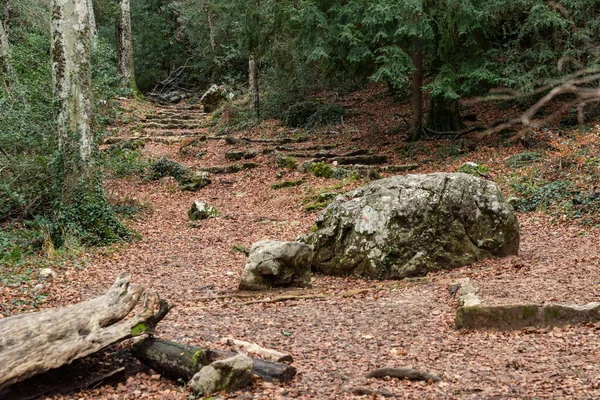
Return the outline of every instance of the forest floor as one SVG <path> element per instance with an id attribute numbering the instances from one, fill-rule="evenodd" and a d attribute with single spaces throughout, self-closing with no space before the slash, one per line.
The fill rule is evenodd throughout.
<path id="1" fill-rule="evenodd" d="M 525 398 L 580 399 L 600 398 L 600 323 L 572 327 L 504 332 L 468 332 L 453 329 L 457 301 L 448 290 L 449 282 L 470 277 L 484 304 L 497 304 L 552 301 L 583 304 L 600 300 L 600 229 L 541 212 L 519 214 L 521 226 L 520 256 L 483 261 L 471 266 L 433 273 L 423 280 L 384 282 L 313 275 L 313 288 L 300 291 L 307 294 L 325 294 L 322 298 L 247 305 L 249 298 L 223 297 L 236 294 L 246 255 L 233 250 L 236 245 L 248 248 L 260 239 L 293 240 L 311 228 L 318 211 L 305 211 L 305 205 L 319 192 L 348 190 L 365 183 L 361 180 L 338 180 L 321 178 L 279 166 L 274 154 L 262 154 L 272 143 L 226 144 L 225 140 L 208 140 L 202 145 L 203 157 L 179 155 L 180 144 L 147 143 L 142 153 L 156 159 L 164 157 L 192 168 L 236 164 L 224 157 L 230 150 L 255 151 L 257 168 L 230 174 L 212 174 L 212 184 L 197 192 L 181 192 L 171 177 L 149 182 L 136 176 L 106 181 L 108 198 L 145 206 L 144 211 L 126 222 L 142 236 L 137 242 L 82 252 L 76 258 L 86 265 L 79 269 L 65 263 L 53 281 L 42 282 L 48 295 L 41 308 L 67 305 L 101 295 L 121 272 L 131 272 L 134 280 L 177 305 L 158 327 L 157 337 L 218 349 L 222 336 L 241 339 L 292 354 L 298 375 L 286 384 L 257 381 L 247 390 L 214 397 L 233 399 L 375 399 L 389 397 L 420 399 L 521 399 Z M 285 144 L 296 152 L 310 147 L 331 145 L 337 154 L 362 149 L 389 156 L 389 164 L 420 164 L 413 173 L 454 172 L 466 161 L 484 163 L 508 195 L 509 178 L 516 170 L 506 165 L 509 157 L 528 151 L 520 143 L 504 146 L 482 143 L 472 150 L 464 150 L 465 142 L 426 142 L 414 147 L 404 145 L 402 136 L 396 132 L 398 108 L 375 91 L 335 99 L 351 111 L 343 124 L 310 134 L 308 142 Z M 163 378 L 150 371 L 140 370 L 119 384 L 107 384 L 55 399 L 188 399 L 192 393 L 178 383 Z M 364 378 L 369 371 L 383 366 L 410 367 L 436 374 L 444 380 L 438 383 Z M 233 137 L 268 139 L 291 133 L 273 120 L 247 130 L 229 134 Z M 208 201 L 221 212 L 222 217 L 191 223 L 186 213 L 195 200 Z M 165 112 L 186 113 L 176 107 L 123 104 L 137 115 Z M 302 180 L 301 185 L 275 190 L 270 187 L 273 183 Z M 131 135 L 141 119 L 120 127 L 120 135 Z M 128 361 L 109 350 L 105 358 L 115 365 Z M 283 291 L 259 292 L 257 299 L 272 298 Z M 353 394 L 356 387 L 382 392 L 368 395 Z M 193 135 L 215 135 L 205 127 L 192 130 Z M 3 302 L 15 293 L 6 288 L 0 294 Z"/>

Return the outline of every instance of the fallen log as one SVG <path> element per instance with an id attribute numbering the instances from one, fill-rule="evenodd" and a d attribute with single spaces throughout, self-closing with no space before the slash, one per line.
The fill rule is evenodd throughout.
<path id="1" fill-rule="evenodd" d="M 257 344 L 232 338 L 222 338 L 221 343 L 234 347 L 243 351 L 249 353 L 255 354 L 265 359 L 280 363 L 283 362 L 293 362 L 293 358 L 290 354 L 282 353 L 278 351 L 271 349 L 265 348 Z"/>
<path id="2" fill-rule="evenodd" d="M 0 319 L 0 386 L 0 390 L 22 380 L 58 367 L 99 351 L 122 340 L 148 333 L 152 333 L 157 324 L 165 317 L 171 307 L 166 301 L 161 301 L 157 294 L 148 294 L 140 286 L 129 283 L 131 274 L 121 274 L 106 294 L 95 299 L 69 306 Z M 129 319 L 122 321 L 134 308 L 142 300 L 142 308 L 138 314 Z M 155 309 L 158 305 L 160 310 L 155 314 Z"/>
<path id="3" fill-rule="evenodd" d="M 148 337 L 135 344 L 134 349 L 134 355 L 146 365 L 165 376 L 175 379 L 189 380 L 203 367 L 217 360 L 231 357 L 238 354 L 229 351 L 206 349 L 169 341 Z M 286 364 L 267 361 L 251 357 L 254 364 L 252 373 L 267 381 L 278 381 L 285 382 L 291 380 L 296 374 L 296 368 Z"/>

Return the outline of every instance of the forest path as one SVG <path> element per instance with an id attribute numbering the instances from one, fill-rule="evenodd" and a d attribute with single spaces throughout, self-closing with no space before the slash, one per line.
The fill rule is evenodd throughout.
<path id="1" fill-rule="evenodd" d="M 102 294 L 119 272 L 130 271 L 135 280 L 174 302 L 176 307 L 159 326 L 159 337 L 210 347 L 220 347 L 219 338 L 229 336 L 292 353 L 299 375 L 286 385 L 257 382 L 249 392 L 231 394 L 220 398 L 259 399 L 355 399 L 366 397 L 352 394 L 352 388 L 385 389 L 400 397 L 419 399 L 458 399 L 547 397 L 560 398 L 579 397 L 600 398 L 600 345 L 596 339 L 599 324 L 547 331 L 500 333 L 454 331 L 455 300 L 448 294 L 447 282 L 467 276 L 483 289 L 480 294 L 485 303 L 503 300 L 542 301 L 564 294 L 561 300 L 582 302 L 598 300 L 598 262 L 590 251 L 598 238 L 577 234 L 577 228 L 554 227 L 547 217 L 540 215 L 522 216 L 522 249 L 520 257 L 487 261 L 453 271 L 444 271 L 417 282 L 372 282 L 315 275 L 312 289 L 300 291 L 305 294 L 324 294 L 325 298 L 266 304 L 246 304 L 248 298 L 209 298 L 235 294 L 246 256 L 233 250 L 235 245 L 247 247 L 262 239 L 292 240 L 309 230 L 317 214 L 303 210 L 306 202 L 322 191 L 347 190 L 363 183 L 313 177 L 278 165 L 278 152 L 308 153 L 327 146 L 343 153 L 366 145 L 390 156 L 391 162 L 406 162 L 395 157 L 388 143 L 366 144 L 350 135 L 313 134 L 307 142 L 277 143 L 283 138 L 296 135 L 269 122 L 245 132 L 229 134 L 233 138 L 247 137 L 253 141 L 201 140 L 198 154 L 180 154 L 180 144 L 148 141 L 143 152 L 155 158 L 165 157 L 197 170 L 213 166 L 231 166 L 237 164 L 225 155 L 232 152 L 253 152 L 256 168 L 225 174 L 212 174 L 212 184 L 195 193 L 181 192 L 171 177 L 148 183 L 137 178 L 107 181 L 107 195 L 149 205 L 149 212 L 127 223 L 143 236 L 140 241 L 92 252 L 85 270 L 63 270 L 52 284 L 50 305 L 68 304 Z M 118 387 L 104 386 L 61 398 L 128 399 L 187 399 L 190 393 L 170 381 L 139 374 Z M 365 379 L 364 375 L 376 367 L 414 367 L 443 377 L 442 383 Z M 187 211 L 195 200 L 207 201 L 221 210 L 222 217 L 193 223 L 188 220 Z M 169 124 L 192 110 L 159 107 L 149 113 L 158 117 L 149 119 L 164 132 Z M 301 185 L 274 191 L 272 183 L 303 180 Z M 449 169 L 451 165 L 426 165 L 417 172 Z M 211 135 L 207 128 L 197 128 L 189 136 Z M 270 298 L 284 291 L 276 290 L 260 294 L 260 298 Z"/>

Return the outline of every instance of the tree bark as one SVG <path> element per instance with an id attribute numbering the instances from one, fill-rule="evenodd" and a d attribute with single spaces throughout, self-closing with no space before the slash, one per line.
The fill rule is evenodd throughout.
<path id="1" fill-rule="evenodd" d="M 97 28 L 93 3 L 93 0 L 87 0 L 88 2 L 89 23 L 90 27 L 90 33 L 92 37 L 92 44 L 94 44 L 94 42 L 97 37 Z"/>
<path id="2" fill-rule="evenodd" d="M 214 54 L 216 51 L 217 46 L 216 43 L 216 36 L 214 31 L 215 29 L 213 20 L 214 16 L 209 0 L 204 0 L 204 10 L 207 16 L 207 20 L 209 31 L 209 39 L 211 47 Z"/>
<path id="3" fill-rule="evenodd" d="M 59 163 L 58 168 L 61 173 L 60 196 L 63 202 L 69 204 L 79 182 L 90 182 L 95 175 L 96 167 L 93 156 L 94 139 L 92 129 L 92 88 L 91 83 L 89 14 L 86 0 L 53 0 L 52 41 L 52 64 L 54 95 L 58 111 L 58 141 Z"/>
<path id="4" fill-rule="evenodd" d="M 228 351 L 204 349 L 179 343 L 162 340 L 149 337 L 135 344 L 134 353 L 140 360 L 151 368 L 174 379 L 182 378 L 187 381 L 197 373 L 201 368 L 219 359 L 228 358 L 236 355 L 237 353 Z M 296 369 L 289 365 L 252 358 L 254 364 L 253 373 L 265 380 L 286 382 L 292 379 L 296 374 Z"/>
<path id="5" fill-rule="evenodd" d="M 422 70 L 423 56 L 420 51 L 415 51 L 411 56 L 414 66 L 412 81 L 412 112 L 411 129 L 409 133 L 409 141 L 416 141 L 420 139 L 423 128 L 423 112 L 422 89 L 422 85 L 423 81 L 422 76 Z"/>
<path id="6" fill-rule="evenodd" d="M 137 285 L 129 283 L 131 275 L 122 273 L 105 295 L 92 300 L 65 307 L 0 319 L 0 391 L 7 386 L 97 352 L 122 340 L 146 333 L 151 333 L 158 322 L 166 315 L 170 308 L 166 302 L 160 301 L 157 295 L 147 293 Z M 136 315 L 126 321 L 122 321 L 141 300 L 143 309 Z M 160 302 L 160 310 L 155 315 L 154 311 Z"/>
<path id="7" fill-rule="evenodd" d="M 251 53 L 249 59 L 249 85 L 250 93 L 251 109 L 255 114 L 258 119 L 260 116 L 260 104 L 259 93 L 258 70 L 255 53 Z"/>
<path id="8" fill-rule="evenodd" d="M 9 56 L 10 52 L 9 35 L 9 17 L 10 9 L 7 0 L 4 4 L 4 19 L 0 21 L 0 76 L 7 77 L 13 74 L 13 70 L 10 61 Z"/>
<path id="9" fill-rule="evenodd" d="M 120 0 L 120 18 L 117 18 L 116 25 L 117 46 L 118 64 L 118 71 L 123 77 L 126 85 L 136 93 L 139 93 L 135 78 L 133 43 L 130 10 L 130 0 Z"/>
<path id="10" fill-rule="evenodd" d="M 460 105 L 457 100 L 448 100 L 442 97 L 432 97 L 430 101 L 430 107 L 427 128 L 438 132 L 459 132 L 464 129 L 464 125 L 462 122 L 460 112 Z"/>
<path id="11" fill-rule="evenodd" d="M 119 222 L 105 199 L 101 179 L 95 157 L 97 153 L 97 146 L 92 129 L 92 94 L 90 58 L 91 40 L 89 21 L 89 10 L 87 0 L 52 0 L 51 48 L 52 74 L 55 100 L 57 112 L 58 148 L 55 159 L 57 195 L 58 199 L 56 213 L 59 222 L 65 230 L 92 244 L 98 244 L 117 241 L 130 235 L 127 229 Z"/>

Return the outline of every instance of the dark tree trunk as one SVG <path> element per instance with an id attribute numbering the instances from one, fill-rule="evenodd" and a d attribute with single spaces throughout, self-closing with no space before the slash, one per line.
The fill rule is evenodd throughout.
<path id="1" fill-rule="evenodd" d="M 459 132 L 463 130 L 464 126 L 461 119 L 460 110 L 460 105 L 458 100 L 448 100 L 441 97 L 434 97 L 431 98 L 427 129 L 438 132 Z"/>
<path id="2" fill-rule="evenodd" d="M 234 356 L 238 353 L 228 351 L 204 349 L 179 343 L 149 337 L 137 343 L 134 348 L 134 354 L 145 364 L 156 371 L 175 379 L 190 380 L 202 367 L 220 359 Z M 286 382 L 292 379 L 296 374 L 296 368 L 286 364 L 267 361 L 251 357 L 254 364 L 253 373 L 265 380 Z"/>
<path id="3" fill-rule="evenodd" d="M 411 56 L 414 66 L 412 81 L 412 112 L 411 129 L 409 135 L 409 141 L 416 141 L 420 139 L 423 126 L 423 115 L 422 92 L 422 67 L 423 57 L 421 52 L 417 51 L 412 54 Z"/>

